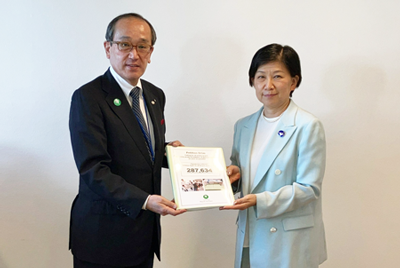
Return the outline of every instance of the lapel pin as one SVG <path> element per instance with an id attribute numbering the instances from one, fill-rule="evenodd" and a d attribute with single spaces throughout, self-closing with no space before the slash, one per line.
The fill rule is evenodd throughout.
<path id="1" fill-rule="evenodd" d="M 278 133 L 278 134 L 280 137 L 284 137 L 285 136 L 285 132 L 282 130 L 281 129 Z"/>
<path id="2" fill-rule="evenodd" d="M 161 121 L 161 125 L 164 125 L 165 121 L 163 118 Z"/>
<path id="3" fill-rule="evenodd" d="M 114 104 L 114 105 L 118 107 L 119 106 L 121 105 L 121 100 L 117 98 L 116 99 L 115 98 L 113 102 Z"/>
<path id="4" fill-rule="evenodd" d="M 151 101 L 152 102 L 150 103 L 154 105 L 156 103 L 156 99 L 155 99 Z"/>

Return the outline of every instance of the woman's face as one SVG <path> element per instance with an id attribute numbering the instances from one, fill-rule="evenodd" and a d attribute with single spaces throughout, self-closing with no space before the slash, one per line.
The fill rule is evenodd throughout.
<path id="1" fill-rule="evenodd" d="M 270 62 L 259 67 L 253 79 L 253 84 L 256 91 L 256 95 L 258 99 L 264 106 L 264 115 L 268 117 L 273 117 L 278 116 L 285 111 L 290 101 L 290 94 L 296 87 L 298 79 L 298 76 L 292 77 L 284 64 L 278 61 Z"/>

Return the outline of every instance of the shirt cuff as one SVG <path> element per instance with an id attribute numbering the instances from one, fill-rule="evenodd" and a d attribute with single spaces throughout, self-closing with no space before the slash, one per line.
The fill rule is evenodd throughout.
<path id="1" fill-rule="evenodd" d="M 151 195 L 148 195 L 148 196 L 144 203 L 142 207 L 143 210 L 146 210 L 146 206 L 149 199 Z"/>

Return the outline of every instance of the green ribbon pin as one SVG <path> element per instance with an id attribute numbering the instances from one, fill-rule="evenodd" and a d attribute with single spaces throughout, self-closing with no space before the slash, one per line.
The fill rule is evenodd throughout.
<path id="1" fill-rule="evenodd" d="M 121 105 L 121 99 L 120 101 L 117 97 L 116 100 L 115 98 L 113 102 L 114 104 L 114 105 L 118 107 L 119 106 Z"/>

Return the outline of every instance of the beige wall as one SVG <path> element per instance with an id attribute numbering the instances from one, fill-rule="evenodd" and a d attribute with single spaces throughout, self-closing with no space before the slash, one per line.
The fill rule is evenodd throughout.
<path id="1" fill-rule="evenodd" d="M 2 100 L 0 109 L 0 268 L 62 268 L 73 267 L 68 249 L 68 226 L 70 205 L 77 191 L 78 178 L 69 143 L 68 116 L 71 93 L 78 87 L 104 72 L 108 65 L 102 46 L 106 26 L 114 16 L 134 10 L 149 19 L 155 27 L 159 38 L 145 77 L 165 90 L 167 97 L 166 115 L 169 140 L 178 139 L 188 146 L 217 146 L 223 148 L 228 162 L 235 121 L 257 110 L 260 106 L 247 82 L 247 72 L 252 56 L 259 47 L 275 42 L 293 46 L 301 57 L 304 81 L 293 97 L 296 103 L 316 115 L 323 121 L 327 134 L 328 160 L 323 192 L 323 204 L 328 246 L 328 260 L 322 268 L 354 268 L 397 267 L 400 260 L 399 204 L 400 144 L 400 111 L 399 107 L 400 61 L 399 1 L 332 1 L 328 4 L 316 0 L 302 1 L 122 1 L 54 1 L 46 0 L 36 1 L 19 0 L 2 3 L 0 17 L 2 40 L 0 44 L 1 62 L 0 67 Z M 207 210 L 163 219 L 162 261 L 154 266 L 160 268 L 233 267 L 236 213 Z M 172 199 L 168 173 L 164 171 L 163 194 Z"/>

